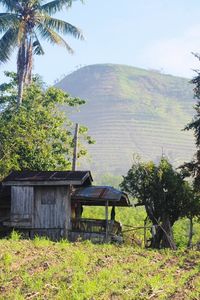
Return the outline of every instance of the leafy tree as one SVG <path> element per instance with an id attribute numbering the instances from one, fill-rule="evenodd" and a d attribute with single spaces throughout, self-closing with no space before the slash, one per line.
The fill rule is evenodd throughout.
<path id="1" fill-rule="evenodd" d="M 185 209 L 185 215 L 190 221 L 190 229 L 188 245 L 189 247 L 192 245 L 193 225 L 193 218 L 200 218 L 200 70 L 196 70 L 196 75 L 191 81 L 192 84 L 194 84 L 194 98 L 198 99 L 194 108 L 196 113 L 193 119 L 190 123 L 186 125 L 185 130 L 193 130 L 196 143 L 197 150 L 192 161 L 186 163 L 181 166 L 180 167 L 184 176 L 187 177 L 191 177 L 193 181 L 193 193 L 191 196 L 191 202 L 188 203 Z M 193 54 L 199 61 L 200 59 L 200 54 Z"/>
<path id="2" fill-rule="evenodd" d="M 121 184 L 121 188 L 135 198 L 137 202 L 136 205 L 144 205 L 146 210 L 147 215 L 153 225 L 152 232 L 151 247 L 155 248 L 168 247 L 175 249 L 176 247 L 173 239 L 172 226 L 182 215 L 184 204 L 188 202 L 190 195 L 188 191 L 188 184 L 183 179 L 182 175 L 175 171 L 170 163 L 163 157 L 157 167 L 153 162 L 143 163 L 139 161 L 135 162 L 124 178 Z"/>
<path id="3" fill-rule="evenodd" d="M 18 47 L 17 62 L 18 97 L 18 105 L 20 105 L 22 100 L 24 84 L 30 84 L 32 80 L 33 54 L 44 55 L 44 50 L 40 42 L 40 38 L 54 44 L 64 46 L 71 54 L 73 51 L 67 42 L 63 39 L 62 35 L 69 34 L 78 39 L 83 39 L 83 36 L 80 30 L 76 27 L 64 21 L 52 17 L 53 14 L 60 11 L 65 7 L 67 8 L 71 7 L 74 0 L 54 0 L 47 3 L 43 0 L 0 0 L 0 4 L 2 4 L 8 12 L 0 13 L 0 34 L 3 34 L 0 40 L 0 62 L 4 63 L 8 61 L 14 49 Z"/>
<path id="4" fill-rule="evenodd" d="M 193 130 L 195 139 L 196 141 L 197 152 L 195 153 L 194 158 L 192 161 L 181 166 L 183 173 L 184 171 L 185 177 L 187 177 L 191 176 L 194 180 L 194 186 L 197 191 L 200 191 L 200 70 L 196 70 L 197 75 L 191 80 L 191 83 L 194 84 L 194 98 L 198 99 L 196 104 L 194 108 L 195 108 L 196 113 L 193 119 L 185 128 L 185 130 Z M 200 55 L 196 54 L 195 55 L 200 61 Z"/>
<path id="5" fill-rule="evenodd" d="M 37 170 L 66 170 L 71 168 L 71 161 L 73 149 L 73 131 L 72 123 L 61 110 L 61 105 L 65 110 L 71 107 L 79 106 L 85 102 L 78 98 L 72 98 L 66 93 L 56 88 L 51 87 L 44 91 L 41 81 L 34 77 L 33 82 L 24 92 L 24 97 L 23 104 L 17 110 L 17 77 L 15 73 L 6 73 L 11 79 L 9 83 L 0 85 L 0 105 L 1 109 L 0 116 L 0 179 L 6 175 L 12 170 L 20 170 L 24 169 Z M 87 134 L 87 129 L 84 127 L 80 127 L 80 135 L 91 144 L 91 139 Z M 82 145 L 79 152 L 79 157 L 87 154 L 85 149 Z"/>

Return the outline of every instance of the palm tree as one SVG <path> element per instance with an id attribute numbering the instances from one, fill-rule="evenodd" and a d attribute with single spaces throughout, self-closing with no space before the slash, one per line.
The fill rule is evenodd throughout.
<path id="1" fill-rule="evenodd" d="M 18 49 L 17 58 L 18 97 L 18 107 L 22 102 L 24 85 L 30 84 L 32 79 L 33 55 L 43 55 L 44 51 L 40 42 L 40 38 L 53 44 L 57 44 L 65 47 L 70 54 L 74 52 L 67 42 L 63 39 L 62 35 L 69 34 L 78 39 L 83 39 L 83 36 L 80 30 L 76 27 L 62 20 L 51 17 L 51 16 L 65 7 L 68 8 L 72 6 L 72 2 L 77 0 L 54 0 L 47 3 L 43 0 L 0 0 L 0 4 L 3 5 L 7 12 L 3 13 L 0 13 L 0 34 L 2 34 L 0 41 L 0 62 L 4 63 L 8 61 L 11 55 L 16 48 Z"/>

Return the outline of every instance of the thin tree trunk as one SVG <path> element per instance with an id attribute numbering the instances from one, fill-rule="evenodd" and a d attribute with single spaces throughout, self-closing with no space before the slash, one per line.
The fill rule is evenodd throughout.
<path id="1" fill-rule="evenodd" d="M 193 233 L 193 218 L 189 218 L 190 223 L 189 224 L 189 237 L 187 247 L 190 248 L 192 247 L 192 243 Z"/>
<path id="2" fill-rule="evenodd" d="M 151 244 L 150 246 L 151 248 L 160 249 L 161 247 L 161 242 L 163 234 L 163 232 L 161 228 L 159 227 L 161 226 L 157 226 L 153 225 L 155 229 L 155 234 L 153 230 L 151 230 L 152 236 L 151 240 Z"/>

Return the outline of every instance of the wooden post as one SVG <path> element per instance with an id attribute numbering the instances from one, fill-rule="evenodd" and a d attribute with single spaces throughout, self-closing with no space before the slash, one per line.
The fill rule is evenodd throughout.
<path id="1" fill-rule="evenodd" d="M 147 222 L 147 218 L 145 218 L 144 223 L 144 247 L 146 247 L 147 243 L 146 229 Z"/>
<path id="2" fill-rule="evenodd" d="M 189 237 L 187 247 L 190 248 L 192 247 L 192 243 L 193 233 L 193 219 L 191 216 L 189 219 L 190 223 L 189 228 Z"/>
<path id="3" fill-rule="evenodd" d="M 77 122 L 76 124 L 74 138 L 74 145 L 73 160 L 72 167 L 72 171 L 75 171 L 76 169 L 77 158 L 78 148 L 78 137 L 79 129 L 79 125 Z"/>
<path id="4" fill-rule="evenodd" d="M 106 226 L 106 243 L 108 240 L 108 200 L 106 201 L 105 212 Z"/>

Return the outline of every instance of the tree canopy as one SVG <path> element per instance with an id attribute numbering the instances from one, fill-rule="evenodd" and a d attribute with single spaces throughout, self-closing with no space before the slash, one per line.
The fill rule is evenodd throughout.
<path id="1" fill-rule="evenodd" d="M 21 105 L 24 84 L 30 84 L 32 79 L 33 55 L 44 55 L 44 50 L 40 40 L 42 40 L 65 47 L 68 52 L 73 53 L 72 49 L 62 36 L 68 34 L 79 39 L 83 39 L 83 35 L 80 29 L 65 21 L 52 17 L 53 14 L 60 11 L 64 8 L 69 8 L 75 0 L 56 0 L 48 2 L 41 0 L 31 0 L 27 1 L 23 0 L 0 0 L 0 2 L 6 10 L 6 12 L 0 13 L 0 34 L 3 34 L 0 40 L 0 62 L 4 63 L 8 61 L 15 48 L 18 48 L 17 60 L 18 90 L 18 104 Z"/>
<path id="2" fill-rule="evenodd" d="M 73 125 L 65 113 L 61 112 L 62 107 L 64 110 L 84 104 L 86 102 L 78 98 L 73 98 L 61 90 L 51 87 L 45 90 L 41 82 L 35 76 L 33 84 L 25 89 L 23 104 L 17 110 L 17 78 L 16 73 L 5 73 L 11 78 L 10 82 L 0 85 L 0 105 L 1 109 L 0 116 L 0 178 L 4 177 L 11 170 L 20 170 L 24 169 L 37 170 L 66 170 L 71 168 L 71 163 L 73 148 Z M 80 129 L 80 135 L 90 143 L 92 142 L 91 138 L 87 135 L 87 128 L 82 126 Z M 86 154 L 86 149 L 80 145 L 79 150 L 79 157 Z"/>
<path id="3" fill-rule="evenodd" d="M 194 186 L 196 190 L 200 192 L 200 70 L 196 70 L 196 75 L 191 81 L 191 82 L 194 86 L 194 96 L 197 100 L 197 102 L 194 108 L 195 109 L 195 113 L 194 117 L 192 121 L 186 125 L 185 130 L 191 130 L 195 133 L 194 134 L 197 150 L 192 161 L 186 163 L 182 166 L 181 167 L 186 177 L 187 177 L 191 176 L 194 180 Z M 199 61 L 200 60 L 200 56 L 199 54 L 195 54 L 195 55 Z"/>
<path id="4" fill-rule="evenodd" d="M 152 162 L 145 163 L 138 161 L 134 163 L 124 178 L 121 184 L 122 189 L 127 192 L 136 199 L 136 205 L 144 205 L 149 219 L 156 228 L 156 232 L 152 238 L 151 246 L 156 248 L 167 247 L 175 248 L 172 231 L 172 227 L 175 222 L 186 213 L 186 206 L 188 209 L 188 204 L 191 200 L 191 188 L 188 183 L 184 181 L 182 174 L 178 173 L 166 159 L 163 157 L 158 165 Z"/>

